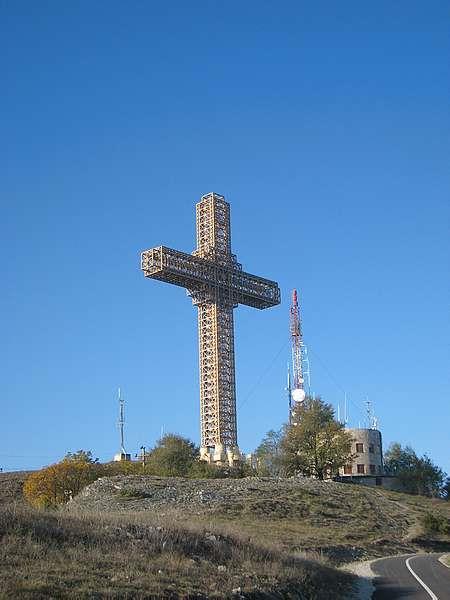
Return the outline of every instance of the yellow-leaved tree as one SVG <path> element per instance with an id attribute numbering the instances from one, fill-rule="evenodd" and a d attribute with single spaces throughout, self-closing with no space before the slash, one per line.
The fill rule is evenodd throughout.
<path id="1" fill-rule="evenodd" d="M 74 453 L 68 453 L 62 461 L 32 473 L 26 480 L 24 484 L 24 496 L 31 504 L 37 507 L 55 507 L 68 501 L 87 485 L 100 477 L 103 473 L 103 469 L 97 459 L 93 460 L 91 452 L 81 451 Z"/>

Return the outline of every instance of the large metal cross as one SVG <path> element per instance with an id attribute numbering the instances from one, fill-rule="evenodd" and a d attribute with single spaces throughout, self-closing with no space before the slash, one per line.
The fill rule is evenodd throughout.
<path id="1" fill-rule="evenodd" d="M 186 288 L 198 310 L 201 430 L 201 457 L 207 460 L 224 461 L 227 452 L 229 461 L 239 454 L 237 442 L 233 310 L 239 303 L 262 309 L 280 304 L 280 291 L 276 282 L 261 278 L 243 271 L 231 249 L 230 206 L 221 195 L 210 193 L 203 196 L 196 206 L 197 249 L 191 255 L 161 245 L 141 253 L 141 267 L 146 277 L 157 279 Z"/>

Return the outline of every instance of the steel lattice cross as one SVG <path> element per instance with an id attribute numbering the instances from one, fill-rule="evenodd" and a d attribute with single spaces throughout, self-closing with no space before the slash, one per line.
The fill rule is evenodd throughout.
<path id="1" fill-rule="evenodd" d="M 224 451 L 237 452 L 237 439 L 233 310 L 239 303 L 262 309 L 280 304 L 280 291 L 277 283 L 245 272 L 231 251 L 230 206 L 221 195 L 211 193 L 203 196 L 196 206 L 197 248 L 192 255 L 162 246 L 141 252 L 141 267 L 146 277 L 160 280 L 186 288 L 198 310 L 200 382 L 201 434 L 202 451 L 204 458 L 213 447 L 217 455 L 214 460 L 223 460 Z"/>

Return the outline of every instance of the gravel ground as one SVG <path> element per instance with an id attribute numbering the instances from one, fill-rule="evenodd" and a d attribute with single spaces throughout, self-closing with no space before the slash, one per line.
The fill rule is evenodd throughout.
<path id="1" fill-rule="evenodd" d="M 88 486 L 69 504 L 67 508 L 86 508 L 90 510 L 116 510 L 121 511 L 159 509 L 164 509 L 180 507 L 194 513 L 205 514 L 205 510 L 214 512 L 217 508 L 221 510 L 239 505 L 245 500 L 263 498 L 267 501 L 270 497 L 276 502 L 275 494 L 290 492 L 304 489 L 309 494 L 324 495 L 334 491 L 333 486 L 339 485 L 341 494 L 348 491 L 344 485 L 303 478 L 282 479 L 260 478 L 254 477 L 239 479 L 193 479 L 140 476 L 120 476 L 103 477 Z M 274 506 L 275 511 L 282 510 L 282 502 L 279 506 Z"/>
<path id="2" fill-rule="evenodd" d="M 375 577 L 375 574 L 371 568 L 372 561 L 365 561 L 346 564 L 344 570 L 357 576 L 358 579 L 355 585 L 354 600 L 371 600 L 375 588 L 371 580 Z"/>

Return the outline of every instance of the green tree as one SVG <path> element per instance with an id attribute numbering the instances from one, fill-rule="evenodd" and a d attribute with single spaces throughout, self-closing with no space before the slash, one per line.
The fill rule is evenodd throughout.
<path id="1" fill-rule="evenodd" d="M 169 433 L 164 436 L 158 441 L 156 445 L 146 456 L 147 470 L 153 474 L 163 476 L 188 476 L 189 471 L 199 455 L 199 448 L 191 441 L 181 436 Z"/>
<path id="2" fill-rule="evenodd" d="M 75 453 L 69 452 L 64 457 L 63 461 L 81 462 L 92 463 L 90 464 L 98 463 L 100 459 L 96 458 L 94 459 L 91 451 L 79 450 Z"/>
<path id="3" fill-rule="evenodd" d="M 282 458 L 282 453 L 281 444 L 286 429 L 282 428 L 279 431 L 271 430 L 265 435 L 260 444 L 256 449 L 254 453 L 256 460 L 256 470 L 258 475 L 263 476 L 279 476 L 282 472 L 283 467 Z"/>
<path id="4" fill-rule="evenodd" d="M 282 455 L 282 461 L 286 475 L 292 475 L 300 473 L 307 476 L 312 476 L 322 480 L 338 473 L 339 468 L 352 461 L 354 456 L 351 452 L 352 437 L 350 433 L 345 430 L 343 425 L 334 419 L 334 411 L 332 406 L 326 403 L 319 397 L 314 397 L 307 396 L 304 401 L 294 412 L 291 425 L 287 427 L 286 433 L 281 443 Z"/>
<path id="5" fill-rule="evenodd" d="M 400 443 L 394 442 L 389 447 L 384 456 L 384 467 L 386 473 L 397 477 L 402 484 L 406 492 L 413 494 L 434 497 L 438 497 L 445 494 L 445 480 L 446 474 L 425 454 L 421 457 L 417 456 L 414 450 L 409 446 L 402 447 Z"/>
<path id="6" fill-rule="evenodd" d="M 445 480 L 442 491 L 442 496 L 444 500 L 450 501 L 450 477 L 447 477 Z"/>

